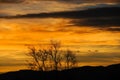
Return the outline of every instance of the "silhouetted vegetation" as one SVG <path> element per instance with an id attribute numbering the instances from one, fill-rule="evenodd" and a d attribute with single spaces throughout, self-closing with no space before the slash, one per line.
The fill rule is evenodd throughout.
<path id="1" fill-rule="evenodd" d="M 65 61 L 66 65 L 65 63 L 67 69 L 74 67 L 77 62 L 75 54 L 74 55 L 73 51 L 69 50 L 68 49 L 64 55 Z"/>
<path id="2" fill-rule="evenodd" d="M 99 66 L 95 67 L 87 66 L 76 68 L 70 69 L 59 71 L 54 70 L 52 71 L 40 71 L 24 70 L 14 72 L 10 72 L 3 74 L 0 75 L 0 80 L 120 80 L 120 64 L 113 64 L 115 65 L 106 66 L 108 67 Z"/>
<path id="3" fill-rule="evenodd" d="M 29 56 L 28 61 L 28 66 L 30 70 L 22 70 L 14 72 L 10 72 L 2 74 L 0 74 L 0 80 L 120 80 L 120 75 L 119 77 L 120 71 L 120 64 L 116 64 L 107 66 L 106 67 L 102 66 L 98 66 L 94 67 L 90 66 L 86 66 L 80 67 L 76 66 L 77 62 L 76 56 L 74 52 L 75 51 L 67 50 L 63 51 L 59 48 L 61 48 L 61 43 L 56 41 L 51 41 L 49 47 L 48 45 L 46 49 L 45 47 L 44 49 L 40 47 L 38 48 L 33 47 L 35 46 L 28 46 L 29 52 L 27 55 Z M 93 51 L 95 52 L 88 51 L 91 53 L 96 53 L 99 51 L 97 50 Z"/>
<path id="4" fill-rule="evenodd" d="M 47 45 L 47 49 L 42 49 L 40 46 L 38 49 L 33 46 L 32 47 L 28 47 L 29 49 L 29 51 L 27 55 L 31 58 L 28 60 L 27 59 L 29 69 L 34 70 L 42 71 L 55 70 L 69 69 L 75 67 L 75 66 L 77 62 L 77 61 L 76 57 L 72 50 L 69 50 L 63 51 L 59 48 L 61 48 L 61 43 L 57 41 L 53 41 L 54 40 L 50 41 L 50 43 L 48 47 Z"/>

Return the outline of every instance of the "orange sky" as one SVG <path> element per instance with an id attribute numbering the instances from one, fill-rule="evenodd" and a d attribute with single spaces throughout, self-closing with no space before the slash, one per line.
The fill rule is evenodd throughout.
<path id="1" fill-rule="evenodd" d="M 63 48 L 70 49 L 81 52 L 77 53 L 80 63 L 81 67 L 83 65 L 106 65 L 114 63 L 119 63 L 120 57 L 120 32 L 118 31 L 114 31 L 106 30 L 109 28 L 105 27 L 101 27 L 104 29 L 102 29 L 98 26 L 96 27 L 87 25 L 79 26 L 81 25 L 76 25 L 72 23 L 72 19 L 56 18 L 28 18 L 10 19 L 0 18 L 0 72 L 14 71 L 17 70 L 22 69 L 26 69 L 26 54 L 28 50 L 26 46 L 24 45 L 28 45 L 47 44 L 51 40 L 57 40 L 61 41 L 62 45 Z M 13 15 L 19 14 L 36 13 L 60 11 L 79 10 L 85 9 L 88 7 L 93 7 L 100 6 L 98 7 L 105 6 L 110 6 L 118 3 L 108 3 L 104 4 L 98 3 L 85 3 L 79 4 L 73 3 L 75 4 L 69 3 L 69 4 L 65 2 L 51 2 L 47 1 L 45 2 L 43 1 L 42 3 L 38 2 L 26 3 L 19 3 L 21 4 L 11 3 L 8 4 L 4 3 L 0 3 L 0 16 Z M 110 28 L 112 27 L 115 28 L 120 26 L 112 26 Z M 97 49 L 99 53 L 94 53 Z M 43 5 L 47 4 L 46 5 L 46 6 Z"/>
<path id="2" fill-rule="evenodd" d="M 118 46 L 120 43 L 118 40 L 120 39 L 120 33 L 118 32 L 114 33 L 109 31 L 102 31 L 98 29 L 85 26 L 82 27 L 74 26 L 69 27 L 69 20 L 65 19 L 54 19 L 50 18 L 51 19 L 13 19 L 11 20 L 1 19 L 0 30 L 1 30 L 0 35 L 0 46 L 1 56 L 0 54 L 1 60 L 1 72 L 13 70 L 24 69 L 28 67 L 22 67 L 22 65 L 26 64 L 25 60 L 26 60 L 25 52 L 26 54 L 27 52 L 27 47 L 24 45 L 29 44 L 34 44 L 32 45 L 41 44 L 45 44 L 49 42 L 49 40 L 53 39 L 54 40 L 60 40 L 62 43 L 63 47 L 64 47 L 67 49 L 79 50 L 82 51 L 78 54 L 84 58 L 80 65 L 104 65 L 112 63 L 118 63 L 118 58 L 112 58 L 116 55 L 119 55 L 119 48 Z M 100 54 L 104 54 L 102 55 L 108 56 L 108 59 L 105 60 L 107 61 L 103 63 L 103 61 L 101 60 L 99 61 L 96 57 L 92 56 L 92 57 L 87 57 L 90 55 L 87 55 L 89 50 L 99 50 Z M 91 63 L 87 64 L 89 63 L 86 61 L 84 61 L 87 58 L 89 62 L 89 58 L 90 58 L 91 62 Z M 93 60 L 98 60 L 98 62 L 94 62 Z M 114 56 L 112 52 L 114 52 L 115 55 Z M 11 62 L 6 62 L 9 60 Z M 97 57 L 99 54 L 96 54 Z M 48 22 L 46 25 L 46 21 Z M 102 46 L 104 47 L 99 47 Z M 21 65 L 21 66 L 17 66 L 20 65 Z"/>

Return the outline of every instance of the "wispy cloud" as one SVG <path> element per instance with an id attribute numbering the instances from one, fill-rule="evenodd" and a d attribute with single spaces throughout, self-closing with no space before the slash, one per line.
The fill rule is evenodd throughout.
<path id="1" fill-rule="evenodd" d="M 112 18 L 119 16 L 120 16 L 119 14 L 120 12 L 119 13 L 120 7 L 104 7 L 102 8 L 98 8 L 85 10 L 81 10 L 69 11 L 53 12 L 45 13 L 39 13 L 33 14 L 19 15 L 13 16 L 13 18 L 50 18 L 48 17 L 57 18 L 68 18 L 73 19 L 88 18 L 99 18 L 100 17 L 104 18 L 109 17 L 107 18 L 112 17 L 114 17 Z"/>
<path id="2" fill-rule="evenodd" d="M 65 11 L 80 10 L 85 9 L 98 7 L 113 6 L 119 4 L 117 3 L 92 3 L 94 2 L 90 3 L 92 2 L 86 3 L 88 2 L 81 0 L 83 1 L 77 0 L 78 1 L 74 0 L 69 0 L 71 1 L 65 0 L 67 1 L 61 0 L 44 0 L 46 1 L 40 0 L 0 0 L 0 15 L 2 11 L 3 14 L 11 15 L 24 14 L 36 13 L 51 12 Z M 75 3 L 73 4 L 68 4 L 70 3 Z M 79 3 L 81 4 L 78 4 Z"/>
<path id="3" fill-rule="evenodd" d="M 70 19 L 70 23 L 69 21 L 70 25 L 68 26 L 79 26 L 77 27 L 81 26 L 79 27 L 84 26 L 88 26 L 96 28 L 99 28 L 101 30 L 118 31 L 120 31 L 120 26 L 119 28 L 120 24 L 119 22 L 120 18 L 120 11 L 119 13 L 120 7 L 104 7 L 102 8 L 96 8 L 84 10 L 67 11 L 57 12 L 41 13 L 37 14 L 36 12 L 36 14 L 32 14 L 20 15 L 9 17 L 10 18 L 16 19 L 17 18 L 65 18 Z"/>
<path id="4" fill-rule="evenodd" d="M 114 3 L 112 2 L 116 3 L 120 2 L 119 0 L 99 0 L 101 1 L 95 0 L 0 0 L 1 3 L 15 3 L 28 2 L 30 3 L 42 1 L 52 1 L 64 3 L 69 4 L 75 4 L 88 3 L 94 3 L 92 2 L 97 3 L 101 3 L 105 2 L 109 3 L 107 2 L 112 3 Z"/>
<path id="5" fill-rule="evenodd" d="M 76 4 L 85 3 L 101 3 L 105 2 L 103 3 L 107 2 L 108 4 L 108 2 L 111 3 L 116 3 L 120 2 L 119 0 L 76 0 L 78 1 L 74 0 L 56 0 L 58 1 L 66 3 Z"/>
<path id="6" fill-rule="evenodd" d="M 26 1 L 24 0 L 0 0 L 0 3 L 20 3 Z"/>

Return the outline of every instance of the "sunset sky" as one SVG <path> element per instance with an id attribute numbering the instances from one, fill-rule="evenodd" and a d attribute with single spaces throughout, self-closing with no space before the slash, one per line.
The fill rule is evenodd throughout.
<path id="1" fill-rule="evenodd" d="M 115 63 L 119 63 L 120 59 L 120 15 L 116 13 L 112 13 L 111 12 L 112 16 L 107 16 L 105 15 L 101 17 L 93 16 L 79 16 L 80 11 L 86 11 L 92 9 L 96 9 L 105 7 L 109 7 L 120 8 L 119 0 L 67 0 L 0 0 L 0 72 L 15 71 L 15 70 L 26 69 L 26 61 L 27 57 L 26 54 L 28 50 L 26 46 L 24 45 L 38 45 L 47 44 L 51 40 L 57 40 L 61 41 L 62 45 L 63 48 L 70 49 L 77 51 L 80 53 L 76 53 L 78 57 L 80 64 L 80 66 L 87 65 L 106 65 Z M 100 13 L 96 13 L 99 14 L 104 13 L 102 12 Z M 44 17 L 40 15 L 45 15 Z M 6 18 L 8 17 L 13 17 L 11 18 Z M 73 14 L 76 13 L 76 15 Z"/>

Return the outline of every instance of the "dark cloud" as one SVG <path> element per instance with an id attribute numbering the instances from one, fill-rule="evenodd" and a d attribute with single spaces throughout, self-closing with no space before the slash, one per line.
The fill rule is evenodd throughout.
<path id="1" fill-rule="evenodd" d="M 93 5 L 94 4 L 89 3 L 87 4 L 80 4 L 84 6 L 76 7 L 74 8 L 75 10 L 86 9 L 98 8 L 109 7 L 120 7 L 120 4 L 118 3 L 113 4 L 105 3 L 97 3 Z"/>
<path id="2" fill-rule="evenodd" d="M 104 3 L 102 2 L 106 3 L 104 2 L 109 3 L 116 3 L 120 2 L 120 0 L 57 0 L 57 1 L 65 3 L 77 4 L 84 3 Z"/>
<path id="3" fill-rule="evenodd" d="M 120 7 L 105 7 L 101 8 L 96 8 L 84 10 L 74 11 L 70 11 L 56 12 L 47 13 L 33 14 L 19 15 L 12 17 L 10 18 L 50 18 L 48 17 L 55 18 L 64 18 L 75 19 L 88 18 L 92 18 L 107 17 L 116 17 L 120 16 Z"/>
<path id="4" fill-rule="evenodd" d="M 0 3 L 20 3 L 25 1 L 28 2 L 33 3 L 31 2 L 37 1 L 35 2 L 39 1 L 37 2 L 42 1 L 54 1 L 63 3 L 68 4 L 76 4 L 89 3 L 119 3 L 120 1 L 120 0 L 0 0 Z"/>
<path id="5" fill-rule="evenodd" d="M 112 31 L 119 32 L 120 31 L 120 27 L 114 27 L 112 28 L 107 28 L 107 30 Z"/>
<path id="6" fill-rule="evenodd" d="M 85 10 L 73 11 L 56 12 L 48 13 L 32 14 L 20 15 L 15 16 L 11 17 L 8 18 L 64 18 L 71 19 L 70 23 L 73 25 L 82 26 L 89 26 L 97 28 L 102 29 L 113 31 L 120 31 L 120 21 L 119 23 L 120 19 L 120 7 L 104 7 L 100 8 L 94 8 Z M 110 28 L 113 26 L 117 26 L 117 28 Z"/>
<path id="7" fill-rule="evenodd" d="M 105 30 L 119 32 L 120 30 L 120 24 L 119 20 L 120 22 L 120 17 L 113 17 L 109 18 L 96 18 L 82 19 L 74 19 L 70 21 L 72 22 L 69 22 L 76 26 L 88 26 L 96 28 L 99 28 L 101 30 Z"/>
<path id="8" fill-rule="evenodd" d="M 26 1 L 24 0 L 0 0 L 0 3 L 20 3 Z"/>
<path id="9" fill-rule="evenodd" d="M 120 26 L 120 22 L 118 21 L 120 21 L 120 17 L 111 17 L 109 18 L 105 17 L 107 18 L 104 17 L 102 18 L 96 18 L 82 19 L 74 19 L 70 22 L 74 24 L 74 25 L 81 26 L 92 26 L 97 27 L 95 26 L 100 27 L 113 26 Z"/>

